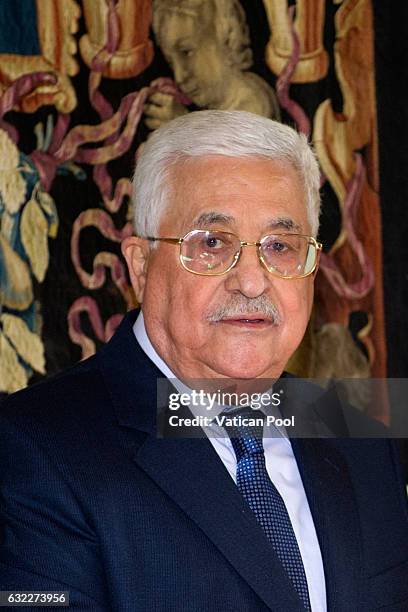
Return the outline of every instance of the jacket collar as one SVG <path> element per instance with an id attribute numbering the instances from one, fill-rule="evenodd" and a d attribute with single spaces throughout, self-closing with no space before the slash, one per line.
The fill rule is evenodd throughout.
<path id="1" fill-rule="evenodd" d="M 119 424 L 128 427 L 135 428 L 147 433 L 155 434 L 156 430 L 157 388 L 157 379 L 163 378 L 163 374 L 145 354 L 138 343 L 133 332 L 133 326 L 139 310 L 132 310 L 126 314 L 110 341 L 97 353 L 98 363 L 103 375 Z"/>

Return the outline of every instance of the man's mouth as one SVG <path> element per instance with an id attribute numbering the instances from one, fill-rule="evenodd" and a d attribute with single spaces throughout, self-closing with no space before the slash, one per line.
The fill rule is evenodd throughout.
<path id="1" fill-rule="evenodd" d="M 282 320 L 278 309 L 272 301 L 262 295 L 257 298 L 243 300 L 237 296 L 231 297 L 226 303 L 213 308 L 206 316 L 207 320 L 211 323 L 231 327 L 238 327 L 243 330 L 265 330 L 281 324 Z"/>
<path id="2" fill-rule="evenodd" d="M 274 322 L 269 318 L 265 316 L 260 315 L 260 313 L 256 314 L 241 314 L 230 317 L 226 317 L 219 320 L 219 324 L 220 323 L 228 325 L 239 326 L 249 328 L 260 328 L 264 329 L 274 325 Z"/>

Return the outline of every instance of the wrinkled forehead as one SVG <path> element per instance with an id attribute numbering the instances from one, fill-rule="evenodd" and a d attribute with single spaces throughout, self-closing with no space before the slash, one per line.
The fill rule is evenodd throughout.
<path id="1" fill-rule="evenodd" d="M 305 192 L 297 170 L 287 161 L 253 157 L 231 157 L 214 155 L 209 156 L 185 158 L 168 168 L 165 184 L 165 206 L 161 221 L 162 226 L 173 227 L 177 226 L 180 230 L 196 228 L 207 229 L 216 228 L 230 230 L 236 229 L 241 221 L 248 222 L 253 226 L 258 225 L 260 231 L 274 230 L 309 233 L 310 229 L 308 225 Z"/>

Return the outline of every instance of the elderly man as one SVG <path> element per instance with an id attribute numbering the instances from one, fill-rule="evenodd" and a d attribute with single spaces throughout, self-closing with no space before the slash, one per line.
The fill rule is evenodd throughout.
<path id="1" fill-rule="evenodd" d="M 229 417 L 232 424 L 217 423 L 224 435 L 210 436 L 213 420 L 200 427 L 202 437 L 165 437 L 171 418 L 159 428 L 157 380 L 168 379 L 170 387 L 192 398 L 199 380 L 206 391 L 214 383 L 237 394 L 277 389 L 286 363 L 303 338 L 313 302 L 313 282 L 321 246 L 316 240 L 319 209 L 319 171 L 305 138 L 277 122 L 244 112 L 202 111 L 175 120 L 157 131 L 145 145 L 136 170 L 134 184 L 136 236 L 125 239 L 122 247 L 141 312 L 128 314 L 110 342 L 97 355 L 49 381 L 11 396 L 1 411 L 0 477 L 2 486 L 1 520 L 0 585 L 5 591 L 69 592 L 71 608 L 85 610 L 206 612 L 211 611 L 258 612 L 406 610 L 408 603 L 408 533 L 406 499 L 396 452 L 390 440 L 291 439 L 277 426 L 278 436 L 266 436 L 266 415 L 242 427 L 252 405 L 238 409 L 233 402 L 217 403 L 215 417 Z M 184 409 L 193 418 L 198 406 Z"/>

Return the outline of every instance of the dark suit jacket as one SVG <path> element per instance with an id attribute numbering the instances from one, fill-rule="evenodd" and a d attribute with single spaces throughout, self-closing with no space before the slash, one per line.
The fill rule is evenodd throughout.
<path id="1" fill-rule="evenodd" d="M 128 314 L 113 338 L 98 354 L 54 378 L 9 397 L 0 411 L 0 457 L 1 503 L 0 590 L 69 590 L 72 609 L 159 612 L 293 612 L 301 610 L 299 600 L 277 557 L 208 439 L 158 439 L 155 434 L 156 378 L 162 375 L 139 348 L 131 330 L 135 313 Z M 329 610 L 339 612 L 403 611 L 408 609 L 408 541 L 407 508 L 403 483 L 393 444 L 387 440 L 305 440 L 292 441 L 315 524 L 323 557 Z"/>

